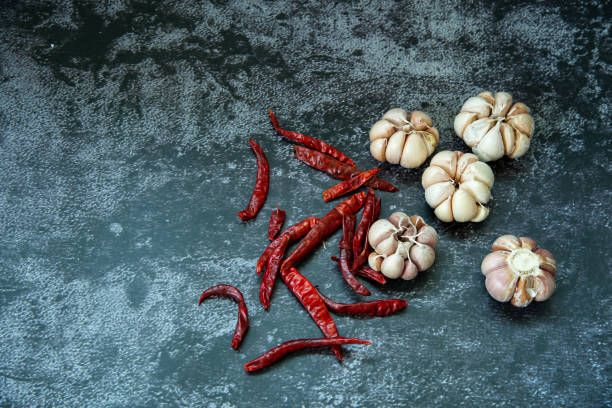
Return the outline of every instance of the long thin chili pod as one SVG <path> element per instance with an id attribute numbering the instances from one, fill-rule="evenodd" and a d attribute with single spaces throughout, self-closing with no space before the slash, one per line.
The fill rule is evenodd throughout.
<path id="1" fill-rule="evenodd" d="M 268 262 L 268 259 L 274 250 L 280 243 L 282 237 L 286 235 L 290 238 L 289 244 L 298 240 L 304 237 L 318 220 L 316 217 L 310 217 L 297 223 L 288 228 L 284 231 L 273 241 L 268 245 L 258 260 L 256 266 L 257 274 L 261 274 Z"/>
<path id="2" fill-rule="evenodd" d="M 334 199 L 344 195 L 353 191 L 357 189 L 363 185 L 381 170 L 378 168 L 373 168 L 373 169 L 366 171 L 354 176 L 335 185 L 326 190 L 322 193 L 324 201 L 328 202 Z"/>
<path id="3" fill-rule="evenodd" d="M 276 238 L 280 231 L 284 222 L 286 216 L 286 212 L 277 207 L 276 209 L 272 211 L 270 219 L 269 224 L 268 232 L 269 240 L 272 241 Z"/>
<path id="4" fill-rule="evenodd" d="M 365 296 L 368 296 L 372 293 L 365 286 L 358 281 L 352 272 L 349 263 L 348 256 L 348 252 L 345 248 L 340 248 L 340 260 L 339 264 L 342 275 L 347 284 L 348 284 L 355 293 Z"/>
<path id="5" fill-rule="evenodd" d="M 366 278 L 381 284 L 386 284 L 386 280 L 382 274 L 366 266 L 362 266 L 352 271 L 354 275 L 358 275 Z M 332 255 L 331 258 L 336 263 L 340 264 L 340 259 Z"/>
<path id="6" fill-rule="evenodd" d="M 361 192 L 351 196 L 340 203 L 326 215 L 317 222 L 300 243 L 282 264 L 281 269 L 288 269 L 308 254 L 321 242 L 327 237 L 335 232 L 341 225 L 343 215 L 352 214 L 358 211 L 361 207 L 365 198 L 365 193 Z"/>
<path id="7" fill-rule="evenodd" d="M 349 214 L 343 216 L 342 225 L 343 235 L 341 239 L 338 244 L 340 248 L 350 249 L 352 244 L 356 218 L 355 214 Z"/>
<path id="8" fill-rule="evenodd" d="M 319 292 L 320 295 L 328 309 L 336 313 L 341 313 L 354 316 L 376 316 L 383 317 L 403 309 L 407 306 L 407 301 L 400 299 L 395 299 L 377 300 L 365 302 L 352 303 L 348 304 L 340 303 L 335 302 Z"/>
<path id="9" fill-rule="evenodd" d="M 263 205 L 267 196 L 269 185 L 269 165 L 262 148 L 253 140 L 249 138 L 249 143 L 257 159 L 257 177 L 253 193 L 249 202 L 245 210 L 239 212 L 238 215 L 241 220 L 245 221 L 254 217 L 255 217 Z"/>
<path id="10" fill-rule="evenodd" d="M 354 162 L 343 153 L 337 149 L 318 139 L 296 132 L 288 131 L 281 128 L 273 112 L 270 109 L 269 114 L 271 122 L 275 130 L 280 134 L 307 147 L 314 149 L 320 152 L 331 156 L 342 162 L 346 163 L 351 166 L 354 166 Z"/>
<path id="11" fill-rule="evenodd" d="M 289 243 L 290 239 L 289 235 L 285 235 L 281 239 L 280 243 L 274 250 L 268 260 L 266 271 L 264 272 L 260 286 L 259 296 L 262 306 L 266 309 L 269 307 L 271 294 L 273 290 L 278 272 L 286 249 Z"/>
<path id="12" fill-rule="evenodd" d="M 373 189 L 369 188 L 364 205 L 362 215 L 359 223 L 356 228 L 355 233 L 353 237 L 352 244 L 352 248 L 354 256 L 357 256 L 362 250 L 363 245 L 363 241 L 367 239 L 367 234 L 370 226 L 372 222 L 372 216 L 375 204 L 375 198 Z"/>
<path id="13" fill-rule="evenodd" d="M 349 179 L 354 176 L 363 172 L 363 171 L 338 160 L 330 156 L 302 146 L 294 145 L 294 157 L 313 168 L 326 173 L 330 176 L 336 179 L 345 180 Z M 374 177 L 364 184 L 382 191 L 395 192 L 399 190 L 398 188 L 380 178 Z"/>
<path id="14" fill-rule="evenodd" d="M 206 289 L 201 295 L 199 299 L 198 306 L 207 298 L 213 296 L 219 296 L 231 298 L 238 303 L 238 318 L 237 323 L 232 340 L 232 348 L 237 349 L 243 338 L 249 326 L 247 307 L 242 294 L 238 289 L 233 286 L 225 284 L 219 284 Z"/>
<path id="15" fill-rule="evenodd" d="M 287 269 L 281 268 L 281 277 L 283 281 L 308 312 L 325 336 L 329 338 L 338 337 L 339 335 L 337 328 L 333 320 L 322 299 L 314 286 L 304 276 L 299 273 L 297 269 L 292 267 Z M 339 346 L 334 346 L 333 350 L 339 360 L 342 361 L 341 350 Z"/>
<path id="16" fill-rule="evenodd" d="M 371 342 L 355 338 L 339 337 L 333 338 L 301 339 L 292 340 L 284 342 L 245 364 L 245 370 L 248 372 L 256 371 L 271 365 L 286 355 L 290 353 L 308 348 L 312 348 L 332 346 L 337 346 L 343 344 L 356 344 L 371 345 Z"/>

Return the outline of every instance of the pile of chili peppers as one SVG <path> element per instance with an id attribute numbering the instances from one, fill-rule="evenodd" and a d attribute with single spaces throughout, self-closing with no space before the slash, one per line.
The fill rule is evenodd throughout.
<path id="1" fill-rule="evenodd" d="M 267 367 L 289 353 L 306 348 L 319 347 L 331 347 L 338 359 L 342 361 L 341 344 L 371 344 L 365 340 L 340 336 L 330 312 L 356 316 L 385 316 L 403 309 L 407 304 L 406 300 L 396 299 L 377 300 L 347 304 L 337 303 L 320 293 L 314 285 L 296 269 L 295 265 L 314 250 L 327 238 L 342 227 L 343 234 L 339 244 L 339 257 L 332 256 L 332 260 L 337 263 L 344 280 L 355 293 L 369 297 L 370 291 L 355 276 L 361 276 L 381 284 L 386 282 L 381 274 L 364 265 L 368 255 L 367 233 L 371 224 L 377 219 L 381 206 L 381 199 L 375 196 L 374 189 L 386 191 L 398 191 L 396 187 L 374 176 L 380 171 L 376 168 L 365 172 L 356 168 L 353 161 L 339 150 L 317 139 L 295 132 L 287 131 L 281 128 L 274 114 L 270 111 L 270 119 L 275 130 L 283 136 L 303 145 L 294 145 L 294 154 L 296 158 L 314 168 L 344 181 L 322 193 L 326 202 L 356 190 L 362 186 L 368 186 L 368 192 L 358 192 L 343 200 L 321 218 L 309 217 L 281 231 L 286 214 L 277 207 L 271 214 L 268 231 L 269 244 L 258 259 L 255 270 L 262 276 L 259 294 L 260 303 L 267 309 L 270 305 L 271 295 L 278 276 L 308 312 L 325 337 L 317 339 L 301 339 L 287 341 L 245 364 L 245 371 L 250 372 Z M 263 150 L 257 143 L 248 139 L 257 160 L 257 178 L 253 194 L 245 210 L 238 214 L 243 221 L 255 217 L 264 204 L 269 187 L 269 166 Z M 240 291 L 231 285 L 221 284 L 203 291 L 198 304 L 210 296 L 225 296 L 235 300 L 239 306 L 239 316 L 231 347 L 237 349 L 249 325 L 246 305 Z M 300 240 L 298 246 L 285 258 L 288 246 Z M 358 225 L 356 214 L 363 206 L 363 211 Z"/>

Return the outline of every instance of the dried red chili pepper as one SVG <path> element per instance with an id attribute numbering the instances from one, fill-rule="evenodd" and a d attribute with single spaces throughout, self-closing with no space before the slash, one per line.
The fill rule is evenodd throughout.
<path id="1" fill-rule="evenodd" d="M 382 274 L 366 266 L 362 266 L 352 271 L 354 275 L 358 275 L 374 281 L 381 284 L 386 284 L 386 280 Z M 340 259 L 332 255 L 331 258 L 336 263 L 340 264 Z"/>
<path id="2" fill-rule="evenodd" d="M 381 170 L 379 168 L 375 168 L 356 175 L 351 178 L 333 186 L 323 192 L 323 197 L 324 201 L 328 202 L 332 200 L 355 190 L 362 186 L 376 174 Z"/>
<path id="3" fill-rule="evenodd" d="M 400 299 L 394 299 L 378 300 L 366 302 L 350 303 L 352 304 L 337 303 L 318 292 L 328 309 L 336 313 L 341 313 L 354 316 L 376 316 L 383 317 L 403 309 L 407 306 L 407 301 Z"/>
<path id="4" fill-rule="evenodd" d="M 350 249 L 353 239 L 354 230 L 356 219 L 355 214 L 349 214 L 343 216 L 342 224 L 343 236 L 338 245 L 341 248 Z"/>
<path id="5" fill-rule="evenodd" d="M 249 326 L 248 313 L 246 305 L 242 294 L 238 289 L 233 286 L 225 284 L 219 284 L 206 289 L 201 295 L 199 299 L 198 306 L 207 298 L 213 296 L 219 296 L 231 298 L 238 303 L 238 311 L 239 311 L 237 324 L 234 333 L 232 341 L 232 348 L 237 349 L 245 334 Z"/>
<path id="6" fill-rule="evenodd" d="M 287 269 L 294 265 L 313 250 L 316 246 L 326 238 L 337 230 L 341 224 L 343 215 L 352 214 L 358 211 L 361 207 L 365 198 L 365 192 L 360 192 L 346 199 L 340 203 L 326 215 L 318 221 L 289 256 L 282 264 L 281 269 Z"/>
<path id="7" fill-rule="evenodd" d="M 349 263 L 348 256 L 348 252 L 345 248 L 340 248 L 340 255 L 339 264 L 342 275 L 347 284 L 348 284 L 355 293 L 365 296 L 369 296 L 371 293 L 367 288 L 357 280 L 352 272 Z"/>
<path id="8" fill-rule="evenodd" d="M 346 163 L 351 166 L 354 166 L 354 162 L 343 153 L 337 149 L 320 140 L 297 132 L 287 131 L 281 128 L 273 112 L 270 109 L 269 113 L 270 119 L 273 126 L 276 131 L 283 136 L 320 152 L 331 156 L 342 162 Z"/>
<path id="9" fill-rule="evenodd" d="M 367 238 L 367 234 L 370 226 L 372 222 L 372 216 L 375 204 L 375 198 L 373 189 L 369 188 L 367 197 L 366 198 L 361 218 L 359 224 L 357 225 L 355 233 L 352 242 L 352 248 L 354 256 L 356 256 L 361 253 L 363 247 L 363 243 Z"/>
<path id="10" fill-rule="evenodd" d="M 239 212 L 238 215 L 241 220 L 245 221 L 254 217 L 255 217 L 265 202 L 269 187 L 269 165 L 262 148 L 256 142 L 249 138 L 249 143 L 257 159 L 257 177 L 254 190 L 250 200 L 245 210 Z"/>
<path id="11" fill-rule="evenodd" d="M 281 238 L 286 235 L 290 237 L 289 245 L 294 242 L 304 237 L 318 220 L 316 217 L 310 217 L 297 223 L 288 228 L 284 231 L 272 242 L 266 248 L 258 260 L 256 266 L 257 273 L 261 274 L 268 262 L 269 257 L 275 249 L 280 243 Z"/>
<path id="12" fill-rule="evenodd" d="M 290 240 L 290 235 L 285 235 L 280 238 L 280 242 L 273 251 L 268 260 L 266 271 L 264 272 L 260 286 L 259 296 L 262 306 L 266 309 L 269 307 L 271 294 L 273 290 L 277 275 L 280 268 L 280 265 L 286 249 Z"/>
<path id="13" fill-rule="evenodd" d="M 337 328 L 332 318 L 323 301 L 314 287 L 304 276 L 300 274 L 296 268 L 283 268 L 281 270 L 281 277 L 283 281 L 308 312 L 326 337 L 331 338 L 339 336 Z M 339 346 L 334 346 L 334 352 L 339 360 L 342 361 L 341 350 Z"/>
<path id="14" fill-rule="evenodd" d="M 346 180 L 364 171 L 337 160 L 332 157 L 314 150 L 306 148 L 302 146 L 294 145 L 294 157 L 313 168 L 326 173 L 331 177 L 342 180 Z M 400 190 L 391 184 L 379 178 L 375 177 L 368 181 L 365 185 L 370 186 L 378 190 L 393 192 Z"/>
<path id="15" fill-rule="evenodd" d="M 270 220 L 269 225 L 268 233 L 270 241 L 274 240 L 280 231 L 284 222 L 286 215 L 286 211 L 280 210 L 277 205 L 277 208 L 272 211 Z"/>
<path id="16" fill-rule="evenodd" d="M 371 345 L 371 342 L 355 338 L 339 337 L 333 338 L 299 339 L 287 341 L 275 347 L 253 360 L 245 364 L 245 370 L 248 372 L 253 372 L 271 365 L 286 355 L 290 353 L 308 348 L 313 348 L 331 346 L 338 346 L 342 344 L 356 344 Z"/>

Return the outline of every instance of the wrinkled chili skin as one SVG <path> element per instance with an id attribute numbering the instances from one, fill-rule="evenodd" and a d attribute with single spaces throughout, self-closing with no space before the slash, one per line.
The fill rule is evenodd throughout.
<path id="1" fill-rule="evenodd" d="M 219 284 L 206 289 L 201 295 L 199 299 L 198 306 L 207 298 L 213 296 L 219 296 L 231 298 L 233 300 L 238 304 L 238 319 L 232 341 L 232 348 L 237 349 L 243 338 L 249 326 L 248 313 L 244 298 L 241 292 L 233 286 L 225 284 Z"/>
<path id="2" fill-rule="evenodd" d="M 281 128 L 273 112 L 270 109 L 269 113 L 270 119 L 273 126 L 276 131 L 283 136 L 302 144 L 307 147 L 314 149 L 320 152 L 331 156 L 342 162 L 354 167 L 354 162 L 343 153 L 337 149 L 318 139 L 296 132 L 288 131 Z"/>
<path id="3" fill-rule="evenodd" d="M 352 244 L 356 218 L 355 214 L 348 214 L 343 216 L 342 225 L 343 235 L 341 239 L 338 244 L 340 248 L 350 249 Z"/>
<path id="4" fill-rule="evenodd" d="M 340 183 L 333 186 L 326 190 L 322 193 L 324 201 L 327 202 L 351 192 L 354 191 L 363 185 L 369 180 L 376 174 L 381 170 L 379 168 L 376 168 L 366 171 L 354 176 L 349 179 L 345 180 Z"/>
<path id="5" fill-rule="evenodd" d="M 355 338 L 339 337 L 333 338 L 299 339 L 287 341 L 275 347 L 253 360 L 252 360 L 245 364 L 245 370 L 248 372 L 256 371 L 271 365 L 286 355 L 293 352 L 308 348 L 313 348 L 331 346 L 338 346 L 342 344 L 356 344 L 371 345 L 371 342 Z"/>
<path id="6" fill-rule="evenodd" d="M 336 325 L 331 316 L 317 290 L 304 276 L 300 274 L 296 268 L 289 268 L 287 269 L 281 268 L 281 277 L 283 281 L 304 307 L 313 319 L 325 336 L 329 338 L 338 337 L 339 335 Z M 334 346 L 334 352 L 339 360 L 342 361 L 341 350 L 339 346 Z"/>
<path id="7" fill-rule="evenodd" d="M 355 293 L 365 296 L 370 296 L 371 292 L 362 284 L 356 279 L 352 272 L 349 263 L 348 256 L 348 252 L 345 248 L 340 248 L 340 261 L 339 263 L 341 272 L 343 277 L 346 282 L 351 288 Z"/>
<path id="8" fill-rule="evenodd" d="M 362 214 L 360 221 L 356 228 L 352 243 L 352 248 L 354 259 L 359 257 L 363 250 L 365 241 L 367 248 L 367 235 L 369 228 L 373 221 L 372 217 L 375 205 L 375 197 L 373 189 L 369 188 L 367 197 L 366 198 Z M 354 262 L 353 269 L 357 269 L 357 266 Z"/>
<path id="9" fill-rule="evenodd" d="M 268 246 L 264 251 L 258 260 L 256 266 L 257 274 L 261 274 L 268 262 L 268 258 L 279 244 L 282 237 L 286 235 L 290 237 L 289 245 L 290 244 L 304 237 L 312 227 L 319 220 L 315 217 L 310 217 L 297 223 L 288 228 L 284 231 L 272 242 Z"/>
<path id="10" fill-rule="evenodd" d="M 278 272 L 286 249 L 289 243 L 290 239 L 289 235 L 284 235 L 281 239 L 280 244 L 276 246 L 276 247 L 270 256 L 267 264 L 266 271 L 264 272 L 260 286 L 259 296 L 262 306 L 266 309 L 269 307 L 271 294 L 273 290 Z"/>
<path id="11" fill-rule="evenodd" d="M 407 301 L 400 299 L 395 299 L 377 300 L 366 302 L 350 303 L 352 304 L 337 303 L 318 292 L 328 309 L 336 313 L 340 313 L 355 316 L 372 316 L 383 317 L 403 309 L 407 306 Z"/>
<path id="12" fill-rule="evenodd" d="M 269 185 L 269 164 L 262 148 L 253 140 L 249 138 L 249 143 L 257 159 L 257 176 L 254 190 L 246 209 L 238 213 L 239 218 L 244 221 L 255 217 L 263 205 L 267 196 Z"/>
<path id="13" fill-rule="evenodd" d="M 374 270 L 366 266 L 362 266 L 351 272 L 355 275 L 358 275 L 374 281 L 381 284 L 386 284 L 386 279 L 381 273 Z M 340 264 L 340 259 L 335 256 L 331 256 L 331 259 L 335 262 Z"/>
<path id="14" fill-rule="evenodd" d="M 282 210 L 277 207 L 276 209 L 272 211 L 271 216 L 269 223 L 268 234 L 270 242 L 276 238 L 280 231 L 284 222 L 286 216 L 286 212 Z"/>
<path id="15" fill-rule="evenodd" d="M 361 207 L 365 198 L 365 192 L 360 192 L 346 199 L 340 203 L 326 215 L 318 221 L 289 256 L 282 264 L 281 269 L 288 269 L 294 265 L 300 260 L 310 253 L 315 247 L 327 237 L 335 232 L 339 228 L 342 223 L 342 219 L 343 215 L 352 214 L 358 211 Z"/>
<path id="16" fill-rule="evenodd" d="M 313 168 L 326 173 L 335 179 L 346 180 L 358 174 L 362 173 L 362 170 L 344 163 L 318 151 L 306 148 L 302 146 L 294 145 L 294 157 Z M 399 190 L 398 188 L 380 178 L 374 177 L 364 184 L 382 191 L 395 192 Z"/>

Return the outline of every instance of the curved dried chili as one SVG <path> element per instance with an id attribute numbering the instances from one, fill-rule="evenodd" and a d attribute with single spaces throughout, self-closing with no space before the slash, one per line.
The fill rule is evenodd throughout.
<path id="1" fill-rule="evenodd" d="M 356 293 L 365 296 L 370 296 L 371 292 L 362 284 L 356 279 L 352 272 L 349 263 L 348 256 L 348 252 L 345 248 L 340 248 L 340 255 L 339 264 L 342 275 L 344 279 L 351 289 Z"/>
<path id="2" fill-rule="evenodd" d="M 290 239 L 289 235 L 285 235 L 280 238 L 280 242 L 273 251 L 268 260 L 266 271 L 264 272 L 260 286 L 259 296 L 262 306 L 266 309 L 269 307 L 271 294 L 273 290 L 277 275 L 286 249 L 289 243 Z"/>
<path id="3" fill-rule="evenodd" d="M 272 241 L 276 238 L 280 231 L 284 222 L 286 216 L 286 212 L 282 210 L 277 206 L 277 208 L 272 211 L 269 223 L 268 234 L 270 241 Z"/>
<path id="4" fill-rule="evenodd" d="M 198 306 L 207 298 L 213 296 L 219 296 L 231 298 L 238 304 L 238 319 L 232 341 L 232 348 L 237 349 L 243 338 L 249 326 L 248 313 L 246 305 L 242 294 L 238 289 L 233 286 L 225 284 L 219 284 L 206 289 L 201 295 L 199 299 Z"/>
<path id="5" fill-rule="evenodd" d="M 238 215 L 241 220 L 245 221 L 254 217 L 255 217 L 263 205 L 267 196 L 269 185 L 269 165 L 262 148 L 253 140 L 249 138 L 249 143 L 257 159 L 257 176 L 255 186 L 250 200 L 245 210 L 239 212 Z"/>
<path id="6" fill-rule="evenodd" d="M 379 168 L 375 168 L 370 170 L 363 172 L 333 186 L 326 190 L 322 193 L 324 201 L 328 202 L 343 195 L 351 192 L 357 189 L 363 185 L 381 170 Z"/>
<path id="7" fill-rule="evenodd" d="M 407 306 L 407 301 L 400 299 L 393 299 L 379 300 L 346 304 L 335 302 L 319 292 L 320 295 L 328 309 L 336 313 L 341 313 L 354 316 L 374 316 L 383 317 L 403 309 Z"/>
<path id="8" fill-rule="evenodd" d="M 362 266 L 352 271 L 354 275 L 358 275 L 374 281 L 381 284 L 386 284 L 386 280 L 382 274 L 366 266 Z M 340 259 L 334 256 L 330 256 L 332 260 L 340 265 Z"/>

